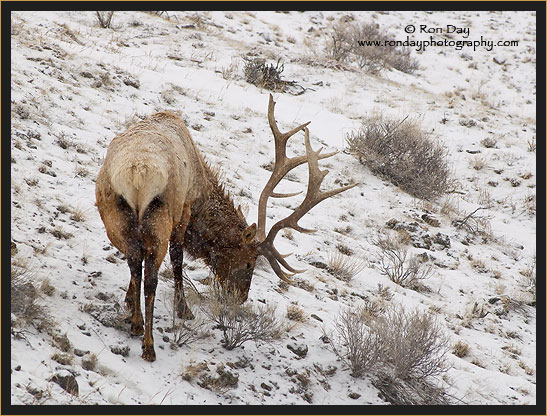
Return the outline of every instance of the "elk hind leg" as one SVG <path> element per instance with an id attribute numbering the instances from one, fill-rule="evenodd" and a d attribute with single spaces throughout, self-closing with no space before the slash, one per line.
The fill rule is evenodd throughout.
<path id="1" fill-rule="evenodd" d="M 158 280 L 158 271 L 163 260 L 167 252 L 168 244 L 172 229 L 172 221 L 170 217 L 166 206 L 162 203 L 161 199 L 157 198 L 151 204 L 148 208 L 142 221 L 141 228 L 141 234 L 143 239 L 144 259 L 144 284 L 145 306 L 144 334 L 142 347 L 143 349 L 142 358 L 148 361 L 154 361 L 156 358 L 154 347 L 153 332 L 153 315 L 156 289 Z"/>

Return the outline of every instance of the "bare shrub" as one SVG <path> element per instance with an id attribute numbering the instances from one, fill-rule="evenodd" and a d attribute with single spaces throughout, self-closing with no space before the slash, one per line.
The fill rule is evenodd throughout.
<path id="1" fill-rule="evenodd" d="M 374 173 L 388 180 L 413 196 L 427 200 L 437 198 L 448 190 L 450 169 L 446 149 L 429 138 L 417 121 L 399 120 L 382 116 L 377 116 L 366 119 L 359 130 L 349 133 L 346 138 L 349 150 L 356 157 Z"/>
<path id="2" fill-rule="evenodd" d="M 113 13 L 114 15 L 114 11 L 96 11 L 96 16 L 100 26 L 103 28 L 111 28 Z"/>
<path id="3" fill-rule="evenodd" d="M 352 26 L 353 38 L 353 47 L 352 52 L 359 67 L 367 70 L 371 72 L 376 72 L 381 69 L 391 67 L 406 73 L 412 73 L 418 69 L 418 61 L 411 57 L 411 50 L 407 47 L 385 46 L 385 41 L 391 40 L 389 34 L 385 31 L 380 29 L 379 25 L 368 23 L 357 22 Z M 372 41 L 383 46 L 368 46 L 362 43 L 360 45 L 358 41 Z"/>
<path id="4" fill-rule="evenodd" d="M 347 309 L 341 312 L 334 321 L 335 327 L 335 334 L 325 334 L 329 340 L 329 346 L 342 362 L 350 368 L 352 376 L 360 377 L 368 372 L 377 376 L 386 375 L 402 380 L 418 380 L 423 381 L 429 377 L 437 376 L 447 371 L 446 358 L 448 350 L 448 341 L 442 330 L 441 326 L 436 319 L 429 314 L 418 310 L 407 312 L 400 306 L 395 306 L 387 309 L 385 313 L 377 315 L 370 314 L 365 308 Z"/>
<path id="5" fill-rule="evenodd" d="M 217 377 L 210 376 L 209 374 L 201 374 L 198 382 L 197 383 L 200 387 L 220 393 L 226 393 L 230 389 L 237 388 L 239 379 L 239 374 L 234 374 L 225 368 L 223 363 L 217 365 L 216 369 Z"/>
<path id="6" fill-rule="evenodd" d="M 197 318 L 193 320 L 178 318 L 177 311 L 177 306 L 179 302 L 179 298 L 175 294 L 172 297 L 164 296 L 165 299 L 171 298 L 173 300 L 165 305 L 168 311 L 171 319 L 171 325 L 165 329 L 165 333 L 171 334 L 170 340 L 170 348 L 174 350 L 185 345 L 191 344 L 201 339 L 208 337 L 209 333 L 206 329 L 206 324 L 203 319 Z M 199 295 L 194 287 L 185 297 L 189 309 L 195 302 Z M 183 277 L 186 282 L 190 281 L 184 273 Z M 165 269 L 170 272 L 170 276 L 172 280 L 172 269 Z"/>
<path id="7" fill-rule="evenodd" d="M 464 215 L 464 217 L 453 220 L 452 223 L 456 228 L 460 228 L 466 231 L 472 235 L 478 235 L 483 237 L 487 239 L 492 237 L 492 232 L 490 222 L 491 217 L 489 214 L 483 215 L 479 215 L 477 211 L 483 210 L 487 210 L 493 207 L 491 206 L 480 206 L 468 214 L 464 212 L 464 213 L 460 215 Z"/>
<path id="8" fill-rule="evenodd" d="M 488 148 L 495 148 L 497 144 L 497 140 L 495 138 L 491 137 L 487 137 L 483 139 L 482 139 L 480 143 L 485 147 Z"/>
<path id="9" fill-rule="evenodd" d="M 339 22 L 333 26 L 332 30 L 328 33 L 327 41 L 325 47 L 325 52 L 328 58 L 340 62 L 344 62 L 348 60 L 353 49 L 353 44 L 354 40 L 351 26 L 343 22 Z"/>
<path id="10" fill-rule="evenodd" d="M 421 282 L 431 276 L 432 268 L 430 264 L 424 263 L 415 255 L 408 257 L 408 248 L 389 236 L 381 236 L 372 242 L 379 248 L 380 262 L 379 269 L 380 273 L 386 276 L 393 282 L 403 287 L 416 290 L 421 288 Z"/>
<path id="11" fill-rule="evenodd" d="M 396 377 L 402 379 L 423 379 L 430 376 L 436 376 L 446 372 L 446 357 L 448 350 L 448 341 L 442 331 L 441 327 L 436 318 L 425 312 L 415 311 L 407 312 L 401 307 L 391 307 L 384 316 L 374 320 L 375 331 L 379 331 L 384 351 Z"/>
<path id="12" fill-rule="evenodd" d="M 46 279 L 43 280 L 40 286 L 41 292 L 48 296 L 53 296 L 56 290 L 54 286 L 51 285 L 50 280 L 46 278 Z"/>
<path id="13" fill-rule="evenodd" d="M 348 308 L 340 313 L 336 318 L 334 322 L 335 328 L 335 334 L 324 334 L 328 339 L 330 348 L 337 356 L 351 371 L 351 375 L 357 378 L 361 377 L 366 373 L 372 371 L 383 362 L 380 335 L 372 329 L 365 323 L 364 316 L 368 315 L 363 308 L 358 308 L 354 310 Z"/>
<path id="14" fill-rule="evenodd" d="M 286 329 L 286 325 L 278 320 L 275 315 L 276 309 L 274 306 L 268 305 L 256 307 L 250 304 L 239 305 L 239 293 L 231 293 L 221 290 L 219 286 L 215 284 L 202 305 L 204 313 L 216 324 L 216 328 L 220 329 L 223 333 L 223 338 L 221 342 L 224 348 L 230 350 L 240 346 L 247 341 L 263 342 L 269 343 L 279 339 Z"/>
<path id="15" fill-rule="evenodd" d="M 350 256 L 344 255 L 339 252 L 334 252 L 329 254 L 328 261 L 328 266 L 327 270 L 335 277 L 341 280 L 348 282 L 364 268 L 366 264 L 363 259 L 357 258 Z"/>
<path id="16" fill-rule="evenodd" d="M 393 68 L 406 73 L 411 73 L 418 69 L 418 61 L 412 57 L 410 48 L 385 45 L 390 39 L 390 35 L 376 24 L 357 21 L 351 21 L 339 20 L 328 33 L 324 50 L 327 58 L 341 63 L 350 62 L 367 71 L 375 73 L 385 68 Z"/>

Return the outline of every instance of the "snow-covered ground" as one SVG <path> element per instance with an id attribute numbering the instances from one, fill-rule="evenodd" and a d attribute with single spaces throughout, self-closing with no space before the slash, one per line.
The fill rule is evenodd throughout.
<path id="1" fill-rule="evenodd" d="M 356 380 L 319 338 L 333 329 L 333 320 L 341 309 L 379 298 L 378 285 L 389 288 L 393 296 L 390 302 L 410 311 L 418 308 L 438 318 L 452 345 L 467 344 L 470 352 L 462 357 L 448 353 L 449 371 L 437 381 L 458 404 L 536 404 L 536 312 L 526 276 L 536 262 L 536 158 L 531 148 L 536 139 L 535 12 L 170 12 L 159 15 L 142 12 L 115 12 L 111 29 L 100 28 L 94 12 L 60 12 L 13 12 L 11 18 L 12 125 L 11 130 L 11 229 L 16 261 L 26 261 L 41 296 L 39 301 L 55 321 L 50 331 L 19 323 L 13 328 L 11 344 L 11 399 L 13 404 L 349 404 L 356 405 L 385 404 L 369 376 Z M 274 344 L 249 342 L 229 351 L 220 346 L 221 333 L 204 320 L 209 336 L 176 349 L 170 348 L 172 282 L 160 278 L 155 309 L 156 362 L 141 360 L 141 340 L 105 323 L 107 314 L 117 317 L 116 303 L 122 304 L 129 278 L 127 265 L 109 242 L 95 206 L 94 182 L 111 139 L 138 119 L 167 108 L 181 113 L 206 160 L 221 167 L 227 188 L 244 208 L 249 224 L 256 221 L 258 196 L 271 172 L 263 168 L 273 159 L 273 142 L 266 115 L 269 92 L 244 81 L 243 56 L 262 57 L 274 64 L 280 57 L 286 66 L 282 76 L 309 89 L 301 96 L 275 93 L 277 122 L 283 131 L 309 120 L 312 145 L 342 152 L 322 164 L 330 169 L 323 190 L 356 181 L 360 185 L 315 207 L 300 223 L 319 230 L 314 234 L 280 233 L 276 243 L 281 253 L 293 252 L 291 264 L 308 270 L 296 278 L 303 283 L 280 291 L 279 280 L 267 265 L 256 268 L 248 303 L 275 305 L 280 319 L 285 319 L 288 305 L 298 305 L 306 317 Z M 424 129 L 447 147 L 457 185 L 454 192 L 432 203 L 422 202 L 374 175 L 345 150 L 345 135 L 360 126 L 362 118 L 375 114 L 419 118 Z M 389 69 L 376 74 L 308 64 L 320 55 L 328 29 L 345 14 L 377 24 L 404 41 L 406 25 L 469 28 L 468 39 L 461 34 L 433 34 L 436 40 L 518 40 L 518 46 L 483 48 L 430 47 L 413 55 L 421 67 L 412 75 Z M 412 253 L 428 252 L 435 271 L 424 283 L 431 291 L 419 292 L 397 286 L 378 271 L 378 250 L 372 241 L 391 218 L 404 223 L 416 222 L 423 233 L 448 235 L 451 247 L 411 248 Z M 325 262 L 343 246 L 367 263 L 348 283 L 309 263 Z M 451 222 L 479 208 L 489 238 L 471 237 Z M 200 386 L 199 372 L 215 377 L 222 366 L 238 379 L 237 386 L 214 391 Z M 303 166 L 279 186 L 284 191 L 305 189 L 308 174 Z M 75 375 L 80 395 L 71 395 L 49 379 L 59 373 Z M 273 220 L 286 216 L 297 198 L 269 201 Z M 188 260 L 190 278 L 201 279 L 206 271 L 201 262 Z M 308 353 L 302 359 L 286 347 L 292 343 L 307 345 Z M 294 154 L 303 152 L 303 135 L 296 135 L 289 147 Z M 422 220 L 425 213 L 440 222 L 437 228 Z M 415 33 L 414 39 L 426 40 L 432 35 Z M 93 354 L 97 365 L 82 365 Z M 198 370 L 194 379 L 188 376 L 189 368 Z M 71 342 L 63 351 L 63 335 Z M 480 143 L 491 138 L 493 148 Z M 196 281 L 198 291 L 207 288 Z"/>

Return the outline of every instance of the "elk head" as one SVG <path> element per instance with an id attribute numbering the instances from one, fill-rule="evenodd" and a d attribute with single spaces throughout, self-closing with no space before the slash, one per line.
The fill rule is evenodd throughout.
<path id="1" fill-rule="evenodd" d="M 285 133 L 280 132 L 274 117 L 275 101 L 270 93 L 268 109 L 268 121 L 274 137 L 275 147 L 275 162 L 272 173 L 259 198 L 258 213 L 258 227 L 254 224 L 245 228 L 241 235 L 241 241 L 238 246 L 224 249 L 224 256 L 218 256 L 216 274 L 222 286 L 230 291 L 236 290 L 240 295 L 241 302 L 246 301 L 254 270 L 256 259 L 261 255 L 265 257 L 278 277 L 289 284 L 294 283 L 290 277 L 305 270 L 296 270 L 286 262 L 285 258 L 289 256 L 280 254 L 274 245 L 275 238 L 279 231 L 285 228 L 291 228 L 302 233 L 311 233 L 317 230 L 305 229 L 299 225 L 298 221 L 318 203 L 328 198 L 352 188 L 355 184 L 346 186 L 325 192 L 320 192 L 320 186 L 328 171 L 319 169 L 318 160 L 334 156 L 337 152 L 321 154 L 322 148 L 316 151 L 311 148 L 308 126 L 309 122 L 303 124 Z M 309 178 L 306 196 L 299 206 L 287 217 L 274 224 L 266 236 L 266 211 L 268 198 L 283 198 L 295 196 L 302 192 L 282 194 L 274 192 L 275 187 L 292 169 L 307 162 L 308 166 Z M 289 158 L 286 153 L 286 148 L 289 138 L 299 131 L 304 131 L 305 137 L 306 155 Z"/>

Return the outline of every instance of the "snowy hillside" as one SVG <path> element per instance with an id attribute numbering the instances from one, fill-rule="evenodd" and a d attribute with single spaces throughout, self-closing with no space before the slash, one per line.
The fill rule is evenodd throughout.
<path id="1" fill-rule="evenodd" d="M 536 323 L 535 290 L 536 234 L 536 103 L 535 12 L 132 12 L 114 12 L 111 28 L 100 27 L 95 12 L 13 12 L 11 18 L 11 218 L 12 266 L 24 279 L 36 302 L 33 318 L 23 316 L 29 305 L 12 306 L 11 365 L 11 404 L 132 404 L 197 405 L 238 404 L 389 405 L 373 373 L 355 378 L 325 342 L 325 333 L 334 336 L 334 322 L 341 311 L 370 304 L 422 311 L 437 321 L 448 340 L 447 371 L 428 381 L 444 391 L 451 404 L 530 405 L 536 403 Z M 164 262 L 156 294 L 154 332 L 157 360 L 151 364 L 141 358 L 141 339 L 129 336 L 122 306 L 130 275 L 127 264 L 108 240 L 95 204 L 95 180 L 111 139 L 133 123 L 160 110 L 180 112 L 205 159 L 218 167 L 236 204 L 241 204 L 249 224 L 256 222 L 258 197 L 271 172 L 267 168 L 273 158 L 273 139 L 266 117 L 269 91 L 248 83 L 244 76 L 245 58 L 264 58 L 268 64 L 284 63 L 283 78 L 306 88 L 302 95 L 274 92 L 277 123 L 283 132 L 308 121 L 313 148 L 341 152 L 319 164 L 330 171 L 321 188 L 325 190 L 355 182 L 359 185 L 318 205 L 302 219 L 301 226 L 318 229 L 317 233 L 280 232 L 275 243 L 281 253 L 293 253 L 288 263 L 307 272 L 296 276 L 297 285 L 285 286 L 264 261 L 256 268 L 247 303 L 275 308 L 276 317 L 287 324 L 287 330 L 276 342 L 248 342 L 230 351 L 222 347 L 220 332 L 194 304 L 195 328 L 207 335 L 179 347 L 173 342 L 172 281 L 168 279 L 168 258 Z M 417 199 L 369 170 L 347 151 L 345 137 L 373 115 L 416 119 L 433 140 L 446 146 L 453 174 L 453 191 L 429 202 Z M 469 38 L 457 33 L 414 33 L 412 39 L 518 41 L 518 46 L 470 47 L 430 46 L 424 51 L 411 51 L 420 68 L 409 74 L 388 68 L 373 74 L 348 63 L 339 66 L 325 58 L 323 50 L 329 32 L 339 20 L 377 23 L 397 40 L 406 40 L 406 25 L 469 28 Z M 394 223 L 407 227 L 409 253 L 420 255 L 432 270 L 419 291 L 399 286 L 381 272 L 377 237 L 393 233 Z M 328 265 L 341 253 L 362 264 L 359 273 L 347 280 L 337 278 Z M 269 200 L 268 226 L 289 214 L 301 197 Z M 199 281 L 209 274 L 202 261 L 185 258 L 187 274 L 201 293 L 209 289 Z M 307 169 L 301 166 L 279 185 L 280 192 L 306 190 Z M 304 154 L 303 133 L 291 138 L 289 154 Z M 57 382 L 64 377 L 77 382 L 78 394 L 64 390 Z M 434 241 L 425 245 L 415 244 L 414 238 Z M 468 219 L 475 228 L 461 226 Z"/>

